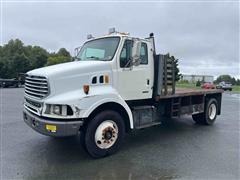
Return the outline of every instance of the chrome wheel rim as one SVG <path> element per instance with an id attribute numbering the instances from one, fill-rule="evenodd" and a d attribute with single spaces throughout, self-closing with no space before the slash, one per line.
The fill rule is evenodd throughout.
<path id="1" fill-rule="evenodd" d="M 210 105 L 208 113 L 209 113 L 209 119 L 212 120 L 215 118 L 217 110 L 216 106 L 214 103 Z"/>
<path id="2" fill-rule="evenodd" d="M 113 146 L 116 141 L 118 137 L 118 129 L 117 125 L 114 121 L 110 120 L 105 120 L 107 121 L 103 121 L 97 128 L 95 134 L 95 142 L 98 147 L 102 149 L 106 149 L 111 147 L 112 146 Z"/>

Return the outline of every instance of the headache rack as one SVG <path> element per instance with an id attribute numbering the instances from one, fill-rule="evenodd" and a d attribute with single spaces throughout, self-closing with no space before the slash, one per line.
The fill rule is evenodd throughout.
<path id="1" fill-rule="evenodd" d="M 175 66 L 176 66 L 174 57 L 167 54 L 166 55 L 158 54 L 159 55 L 155 55 L 154 62 L 154 78 L 155 76 L 154 83 L 154 91 L 153 96 L 155 97 L 162 96 L 171 95 L 175 94 Z"/>
<path id="2" fill-rule="evenodd" d="M 44 97 L 48 96 L 49 92 L 49 87 L 48 82 L 46 77 L 40 76 L 30 75 L 26 75 L 25 80 L 25 95 L 40 99 L 44 98 Z"/>

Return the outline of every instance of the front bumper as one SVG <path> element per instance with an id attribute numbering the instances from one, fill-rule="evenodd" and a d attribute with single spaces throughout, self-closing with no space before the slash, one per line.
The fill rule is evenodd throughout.
<path id="1" fill-rule="evenodd" d="M 38 132 L 44 135 L 57 137 L 72 136 L 77 135 L 79 131 L 80 127 L 83 123 L 83 121 L 70 121 L 72 120 L 64 121 L 57 121 L 45 120 L 44 118 L 40 118 L 39 116 L 34 115 L 26 110 L 24 110 L 23 113 L 23 118 L 26 123 L 27 124 L 33 129 Z M 50 126 L 56 128 L 55 130 L 49 130 L 48 131 L 47 126 Z"/>

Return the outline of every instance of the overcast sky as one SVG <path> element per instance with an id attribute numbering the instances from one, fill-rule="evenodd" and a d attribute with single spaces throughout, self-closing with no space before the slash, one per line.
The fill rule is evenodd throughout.
<path id="1" fill-rule="evenodd" d="M 146 2 L 130 3 L 79 3 L 75 2 L 68 3 L 46 2 L 38 3 L 30 2 L 24 3 L 8 2 L 4 1 L 2 10 L 3 28 L 2 35 L 4 45 L 11 39 L 19 38 L 27 45 L 39 45 L 51 51 L 57 51 L 59 48 L 64 47 L 73 53 L 75 47 L 80 46 L 86 39 L 87 34 L 93 34 L 94 36 L 105 35 L 110 27 L 115 27 L 119 31 L 128 32 L 133 36 L 147 37 L 151 31 L 155 33 L 157 52 L 164 53 L 170 53 L 179 59 L 180 67 L 180 71 L 185 74 L 205 74 L 217 76 L 221 74 L 229 74 L 234 76 L 240 78 L 239 49 L 239 2 L 173 2 L 169 3 L 165 2 L 153 3 Z"/>

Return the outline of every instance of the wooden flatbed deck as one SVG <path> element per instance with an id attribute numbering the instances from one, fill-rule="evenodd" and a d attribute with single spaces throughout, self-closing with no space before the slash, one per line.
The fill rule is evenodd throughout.
<path id="1" fill-rule="evenodd" d="M 216 89 L 197 89 L 181 88 L 176 88 L 175 94 L 171 94 L 159 96 L 156 99 L 156 100 L 172 98 L 177 97 L 183 97 L 188 96 L 203 95 L 211 94 L 222 93 L 223 91 L 224 90 Z"/>

